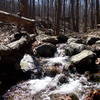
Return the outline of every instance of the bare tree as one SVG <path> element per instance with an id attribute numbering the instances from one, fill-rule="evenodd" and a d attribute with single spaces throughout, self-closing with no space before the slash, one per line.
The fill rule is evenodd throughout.
<path id="1" fill-rule="evenodd" d="M 63 16 L 64 22 L 63 20 L 64 24 L 64 34 L 65 32 L 65 22 L 66 24 L 65 19 L 65 11 L 66 7 L 65 9 L 66 1 L 67 0 L 64 0 L 63 3 Z"/>
<path id="2" fill-rule="evenodd" d="M 88 16 L 87 12 L 88 4 L 87 0 L 84 0 L 85 4 L 85 8 L 84 15 L 84 32 L 88 31 L 87 30 L 87 20 Z"/>
<path id="3" fill-rule="evenodd" d="M 33 17 L 35 20 L 35 0 L 33 0 Z"/>
<path id="4" fill-rule="evenodd" d="M 94 14 L 94 0 L 91 0 L 91 28 L 94 28 L 95 23 Z"/>
<path id="5" fill-rule="evenodd" d="M 100 24 L 100 14 L 98 13 L 100 13 L 99 9 L 100 11 L 99 6 L 100 3 L 99 0 L 96 0 L 96 23 L 99 24 Z"/>
<path id="6" fill-rule="evenodd" d="M 79 0 L 76 0 L 76 26 L 75 31 L 78 32 L 79 32 Z"/>
<path id="7" fill-rule="evenodd" d="M 21 16 L 23 16 L 27 17 L 28 13 L 28 0 L 19 0 L 20 2 L 20 12 Z"/>
<path id="8" fill-rule="evenodd" d="M 62 0 L 56 0 L 58 1 L 54 3 L 57 3 L 57 7 L 56 16 L 56 28 L 55 31 L 56 29 L 55 33 L 58 34 L 59 34 L 60 30 L 60 21 L 61 17 L 62 5 Z"/>
<path id="9" fill-rule="evenodd" d="M 49 13 L 50 15 L 49 10 L 49 6 L 50 2 L 51 1 L 47 0 L 47 20 L 49 20 Z"/>
<path id="10" fill-rule="evenodd" d="M 75 0 L 70 0 L 71 6 L 71 13 L 72 25 L 72 30 L 74 31 L 76 27 L 75 26 L 75 13 L 74 15 L 75 11 L 74 7 L 75 5 Z"/>

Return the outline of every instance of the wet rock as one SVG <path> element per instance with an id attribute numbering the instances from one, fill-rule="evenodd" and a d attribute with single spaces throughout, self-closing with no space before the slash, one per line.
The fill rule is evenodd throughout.
<path id="1" fill-rule="evenodd" d="M 100 72 L 100 58 L 97 58 L 95 64 L 96 62 L 97 71 Z"/>
<path id="2" fill-rule="evenodd" d="M 36 55 L 42 57 L 53 57 L 55 52 L 56 52 L 57 49 L 55 45 L 48 43 L 44 43 L 44 44 L 37 46 L 39 47 L 34 48 L 33 53 L 34 51 Z"/>
<path id="3" fill-rule="evenodd" d="M 57 37 L 58 41 L 58 43 L 66 43 L 68 39 L 68 37 L 62 34 Z"/>
<path id="4" fill-rule="evenodd" d="M 95 66 L 95 60 L 96 58 L 95 53 L 91 52 L 93 51 L 88 50 L 84 50 L 78 54 L 75 55 L 71 57 L 71 62 L 73 65 L 74 66 L 75 66 L 77 71 L 80 73 L 84 73 L 86 71 L 94 71 L 95 69 L 94 64 Z"/>
<path id="5" fill-rule="evenodd" d="M 73 51 L 77 53 L 78 53 L 85 49 L 85 45 L 83 44 L 81 44 L 72 42 L 68 45 L 75 50 Z"/>
<path id="6" fill-rule="evenodd" d="M 62 84 L 69 82 L 68 81 L 68 80 L 67 76 L 63 75 L 60 77 L 59 78 L 59 83 Z"/>
<path id="7" fill-rule="evenodd" d="M 67 45 L 65 49 L 65 53 L 67 56 L 71 56 L 75 54 L 76 54 L 76 53 L 75 49 L 68 45 L 68 47 Z"/>
<path id="8" fill-rule="evenodd" d="M 91 51 L 95 52 L 98 57 L 100 56 L 100 44 L 96 44 L 92 45 L 91 47 L 89 47 Z"/>
<path id="9" fill-rule="evenodd" d="M 100 73 L 99 72 L 97 73 L 88 73 L 87 76 L 86 76 L 89 81 L 98 82 L 100 82 Z"/>
<path id="10" fill-rule="evenodd" d="M 100 90 L 93 90 L 83 99 L 86 100 L 100 100 Z"/>
<path id="11" fill-rule="evenodd" d="M 79 100 L 77 96 L 75 94 L 71 95 L 73 94 L 53 94 L 50 96 L 51 100 Z"/>
<path id="12" fill-rule="evenodd" d="M 58 40 L 56 36 L 49 36 L 45 38 L 41 41 L 43 42 L 52 43 L 53 44 L 57 44 L 58 42 Z"/>
<path id="13" fill-rule="evenodd" d="M 73 100 L 79 100 L 78 96 L 76 94 L 72 93 L 69 94 L 69 95 L 72 99 Z"/>
<path id="14" fill-rule="evenodd" d="M 58 74 L 62 73 L 62 69 L 57 65 L 53 65 L 55 66 L 50 66 L 43 68 L 44 74 L 44 76 L 49 76 L 53 77 L 57 75 Z"/>
<path id="15" fill-rule="evenodd" d="M 89 36 L 88 38 L 87 36 L 86 44 L 91 45 L 95 44 L 96 42 L 96 41 L 100 40 L 100 38 L 98 37 Z"/>
<path id="16" fill-rule="evenodd" d="M 26 53 L 20 62 L 21 69 L 25 72 L 30 70 L 34 70 L 32 69 L 36 68 L 35 62 L 34 61 L 32 57 L 33 56 L 31 56 L 27 54 Z"/>
<path id="17" fill-rule="evenodd" d="M 68 39 L 67 42 L 69 45 L 71 42 L 76 43 L 82 43 L 82 40 L 77 38 L 72 38 L 72 37 Z"/>
<path id="18" fill-rule="evenodd" d="M 37 78 L 41 77 L 42 73 L 41 67 L 40 67 L 39 63 L 35 58 L 28 54 L 25 54 L 21 61 L 20 60 L 20 65 L 21 69 L 25 74 L 26 72 L 27 77 L 32 78 Z"/>
<path id="19" fill-rule="evenodd" d="M 95 44 L 100 44 L 100 40 L 99 40 L 95 42 L 97 43 Z"/>
<path id="20" fill-rule="evenodd" d="M 51 100 L 72 100 L 72 98 L 70 96 L 62 94 L 54 94 L 50 96 Z"/>
<path id="21" fill-rule="evenodd" d="M 66 71 L 64 72 L 68 71 L 69 67 L 73 66 L 71 65 L 73 64 L 69 61 L 70 62 L 67 62 L 63 69 L 63 71 Z"/>
<path id="22" fill-rule="evenodd" d="M 67 57 L 58 57 L 45 59 L 41 60 L 41 64 L 43 67 L 42 68 L 44 72 L 45 75 L 50 76 L 54 76 L 58 74 L 63 73 L 63 69 L 66 65 L 69 60 L 69 57 L 65 56 Z M 67 69 L 67 68 L 66 67 L 66 69 Z"/>

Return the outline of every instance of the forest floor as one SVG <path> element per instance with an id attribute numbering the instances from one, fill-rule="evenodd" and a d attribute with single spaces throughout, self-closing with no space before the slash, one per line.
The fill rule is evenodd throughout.
<path id="1" fill-rule="evenodd" d="M 9 44 L 10 43 L 13 36 L 17 31 L 17 30 L 16 26 L 6 23 L 4 23 L 0 22 L 0 44 Z M 64 35 L 75 37 L 84 39 L 88 36 L 93 36 L 100 37 L 100 29 L 93 29 L 89 30 L 89 31 L 85 33 L 71 32 L 70 32 Z M 43 31 L 39 31 L 40 33 L 41 34 L 42 33 L 43 34 L 46 32 L 42 30 Z M 49 34 L 48 33 L 48 35 L 49 35 Z M 50 35 L 51 35 L 51 34 L 50 33 Z"/>
<path id="2" fill-rule="evenodd" d="M 15 98 L 19 98 L 22 100 L 31 100 L 33 97 L 37 99 L 33 99 L 36 100 L 44 100 L 45 97 L 52 98 L 48 100 L 62 100 L 60 99 L 62 96 L 65 98 L 72 98 L 68 92 L 68 87 L 71 94 L 75 90 L 74 94 L 77 94 L 73 96 L 76 97 L 78 96 L 79 99 L 74 99 L 77 100 L 83 100 L 82 98 L 86 98 L 88 99 L 84 99 L 85 100 L 89 100 L 88 97 L 89 97 L 88 91 L 94 95 L 99 98 L 99 99 L 90 99 L 92 100 L 100 100 L 100 85 L 99 86 L 100 78 L 100 29 L 97 29 L 91 30 L 85 33 L 67 32 L 63 35 L 56 35 L 52 34 L 53 31 L 48 32 L 48 29 L 41 30 L 40 28 L 37 28 L 37 36 L 34 36 L 34 34 L 23 34 L 19 34 L 25 32 L 23 30 L 19 32 L 16 26 L 9 24 L 0 22 L 0 68 L 0 100 L 20 100 L 18 99 L 14 99 Z M 68 96 L 56 95 L 58 99 L 54 99 L 56 98 L 53 92 L 57 94 L 58 93 L 62 93 L 65 92 L 61 90 L 66 90 L 65 93 L 66 95 L 66 92 Z M 1 99 L 2 96 L 7 99 Z M 87 37 L 91 37 L 89 41 Z M 41 86 L 41 81 L 43 84 L 42 88 Z M 49 75 L 49 78 L 45 77 Z M 48 95 L 51 93 L 53 95 Z M 75 63 L 74 60 L 74 56 L 75 58 Z M 31 81 L 27 80 L 31 79 Z M 67 100 L 69 99 L 65 99 L 63 100 Z M 80 74 L 76 73 L 79 72 Z M 92 91 L 90 90 L 95 89 Z M 91 38 L 92 35 L 93 38 Z M 95 84 L 93 83 L 96 82 Z"/>

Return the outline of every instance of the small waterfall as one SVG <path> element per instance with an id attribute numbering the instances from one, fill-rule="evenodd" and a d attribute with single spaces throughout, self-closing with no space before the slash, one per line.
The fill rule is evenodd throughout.
<path id="1" fill-rule="evenodd" d="M 11 100 L 21 100 L 19 99 L 24 100 L 52 100 L 51 97 L 51 95 L 56 94 L 66 94 L 73 93 L 80 99 L 78 100 L 83 100 L 84 97 L 87 92 L 91 89 L 100 89 L 100 83 L 93 82 L 89 82 L 85 76 L 83 75 L 73 74 L 69 73 L 68 77 L 66 74 L 67 80 L 68 82 L 67 83 L 59 84 L 59 79 L 65 74 L 59 74 L 54 77 L 47 77 L 47 76 L 40 79 L 35 79 L 29 80 L 25 82 L 19 84 L 13 87 L 9 90 L 8 91 L 4 96 L 5 98 L 5 100 L 9 100 L 8 98 L 12 98 Z M 48 65 L 46 66 L 51 66 L 56 63 L 60 63 L 61 64 L 60 66 L 61 68 L 66 65 L 69 60 L 69 57 L 67 56 L 65 56 L 63 49 L 65 45 L 66 44 L 63 44 L 59 46 L 54 58 L 46 58 L 42 59 L 42 63 Z"/>

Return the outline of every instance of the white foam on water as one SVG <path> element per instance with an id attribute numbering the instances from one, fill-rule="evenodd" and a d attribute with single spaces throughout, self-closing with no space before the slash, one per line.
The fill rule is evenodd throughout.
<path id="1" fill-rule="evenodd" d="M 48 77 L 47 77 L 43 79 L 38 80 L 40 79 L 32 80 L 28 81 L 27 85 L 28 84 L 30 84 L 29 87 L 30 90 L 31 88 L 31 94 L 36 94 L 36 93 L 41 91 L 42 90 L 46 89 L 49 84 L 52 80 L 52 78 Z"/>
<path id="2" fill-rule="evenodd" d="M 67 56 L 63 57 L 58 57 L 46 59 L 48 65 L 51 65 L 56 63 L 60 63 L 60 64 L 64 65 L 69 61 L 69 57 Z"/>

